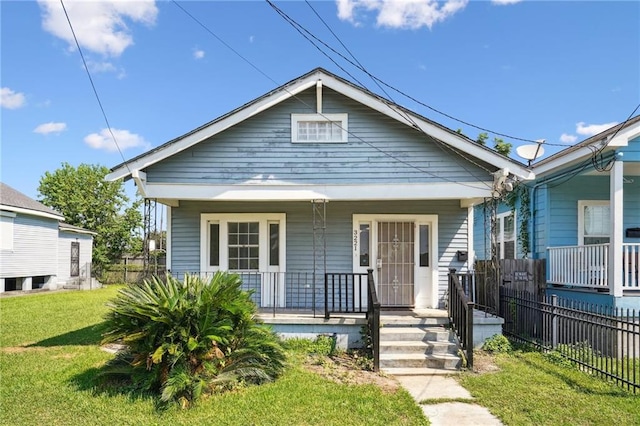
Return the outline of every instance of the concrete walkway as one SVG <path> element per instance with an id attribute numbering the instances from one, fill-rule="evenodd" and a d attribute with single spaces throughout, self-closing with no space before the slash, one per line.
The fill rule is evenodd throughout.
<path id="1" fill-rule="evenodd" d="M 471 402 L 451 402 L 433 403 L 436 399 L 453 399 L 474 401 L 472 397 L 467 390 L 460 385 L 453 377 L 434 374 L 432 375 L 394 376 L 399 382 L 412 396 L 421 407 L 425 415 L 433 426 L 494 426 L 503 425 L 501 421 L 491 414 L 488 409 Z M 425 400 L 430 400 L 430 404 L 419 404 Z"/>

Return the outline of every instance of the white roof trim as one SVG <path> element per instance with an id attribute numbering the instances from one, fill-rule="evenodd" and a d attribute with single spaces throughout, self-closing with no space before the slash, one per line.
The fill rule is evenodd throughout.
<path id="1" fill-rule="evenodd" d="M 14 212 L 24 214 L 52 219 L 59 220 L 64 220 L 63 216 L 40 211 L 36 210 L 22 208 L 11 206 L 0 204 L 0 210 L 5 210 Z"/>
<path id="2" fill-rule="evenodd" d="M 146 188 L 148 197 L 160 199 L 218 201 L 309 201 L 322 199 L 332 201 L 383 200 L 429 200 L 483 198 L 491 196 L 491 182 L 465 182 L 463 186 L 454 182 L 442 183 L 404 184 L 358 184 L 322 185 L 245 184 L 235 185 L 171 184 L 147 184 Z"/>
<path id="3" fill-rule="evenodd" d="M 92 235 L 97 235 L 97 233 L 96 232 L 85 229 L 79 229 L 76 227 L 71 227 L 61 223 L 60 225 L 59 223 L 59 230 L 64 232 L 68 232 L 82 234 Z"/>
<path id="4" fill-rule="evenodd" d="M 604 152 L 608 152 L 616 148 L 628 146 L 630 141 L 640 136 L 640 122 L 637 122 L 618 131 L 614 138 L 609 141 L 609 136 L 604 136 L 590 143 L 585 144 L 572 150 L 571 147 L 567 148 L 565 153 L 561 152 L 532 166 L 536 175 L 540 175 L 555 171 L 556 168 L 566 167 L 572 163 L 591 156 L 596 148 L 601 148 L 606 141 L 608 141 Z"/>
<path id="5" fill-rule="evenodd" d="M 283 101 L 288 99 L 309 88 L 317 85 L 318 79 L 322 78 L 322 85 L 332 89 L 410 127 L 415 127 L 405 116 L 409 115 L 422 131 L 445 143 L 474 157 L 500 168 L 507 168 L 516 176 L 525 180 L 531 180 L 535 177 L 531 171 L 515 162 L 442 128 L 407 110 L 400 110 L 397 106 L 383 102 L 377 97 L 342 81 L 319 70 L 298 80 L 290 86 L 285 86 L 260 100 L 192 133 L 185 136 L 175 142 L 132 161 L 121 165 L 106 176 L 105 180 L 116 180 L 129 176 L 132 170 L 141 170 L 190 147 Z"/>

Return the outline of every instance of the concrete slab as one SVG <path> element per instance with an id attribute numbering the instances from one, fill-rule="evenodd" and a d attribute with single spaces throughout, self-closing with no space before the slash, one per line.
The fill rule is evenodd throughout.
<path id="1" fill-rule="evenodd" d="M 472 399 L 472 395 L 453 378 L 441 375 L 423 375 L 419 376 L 395 376 L 399 382 L 412 396 L 418 402 L 429 399 Z"/>
<path id="2" fill-rule="evenodd" d="M 458 402 L 445 403 L 421 406 L 425 415 L 430 421 L 432 426 L 500 426 L 504 424 L 501 421 L 491 414 L 487 408 L 474 404 L 470 404 Z"/>

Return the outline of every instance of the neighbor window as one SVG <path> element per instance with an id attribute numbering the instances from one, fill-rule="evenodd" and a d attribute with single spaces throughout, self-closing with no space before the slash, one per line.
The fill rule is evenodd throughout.
<path id="1" fill-rule="evenodd" d="M 13 250 L 14 230 L 14 219 L 16 215 L 15 213 L 3 211 L 0 211 L 0 249 L 5 250 Z"/>
<path id="2" fill-rule="evenodd" d="M 498 229 L 497 248 L 497 254 L 500 259 L 513 259 L 516 257 L 515 218 L 514 213 L 510 212 L 497 215 L 496 225 Z"/>
<path id="3" fill-rule="evenodd" d="M 292 142 L 309 143 L 340 143 L 347 142 L 348 138 L 348 123 L 347 114 L 291 114 L 291 124 Z"/>
<path id="4" fill-rule="evenodd" d="M 201 268 L 203 272 L 210 272 L 219 270 L 264 272 L 273 271 L 277 272 L 279 267 L 283 266 L 281 260 L 284 255 L 284 214 L 202 214 L 201 233 Z"/>
<path id="5" fill-rule="evenodd" d="M 580 200 L 578 204 L 579 245 L 586 245 L 609 243 L 610 231 L 610 210 L 609 201 L 599 200 Z"/>

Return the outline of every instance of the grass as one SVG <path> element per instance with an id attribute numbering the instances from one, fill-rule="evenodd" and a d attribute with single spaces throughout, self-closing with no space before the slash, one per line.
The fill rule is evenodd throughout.
<path id="1" fill-rule="evenodd" d="M 114 356 L 99 348 L 106 301 L 115 296 L 118 287 L 110 287 L 92 291 L 49 293 L 0 299 L 0 424 L 99 425 L 161 425 L 204 424 L 227 425 L 428 425 L 420 409 L 405 390 L 386 394 L 376 385 L 355 385 L 339 384 L 306 370 L 300 362 L 303 357 L 292 356 L 287 372 L 277 381 L 261 386 L 243 388 L 234 392 L 205 399 L 189 410 L 180 410 L 174 407 L 159 411 L 156 398 L 131 392 L 125 388 L 99 386 L 95 378 L 103 364 Z"/>
<path id="2" fill-rule="evenodd" d="M 476 398 L 476 402 L 488 408 L 507 425 L 636 425 L 640 424 L 640 397 L 597 378 L 588 375 L 575 368 L 550 363 L 543 355 L 537 352 L 516 351 L 512 354 L 502 354 L 495 356 L 495 362 L 499 368 L 498 372 L 480 374 L 466 373 L 460 376 L 460 381 L 472 394 Z"/>

